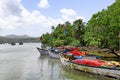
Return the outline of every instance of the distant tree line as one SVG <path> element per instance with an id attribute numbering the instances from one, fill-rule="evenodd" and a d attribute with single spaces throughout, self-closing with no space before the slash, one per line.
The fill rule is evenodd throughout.
<path id="1" fill-rule="evenodd" d="M 0 44 L 7 43 L 11 43 L 12 42 L 17 43 L 21 42 L 25 43 L 32 42 L 39 42 L 39 38 L 10 38 L 0 37 Z"/>

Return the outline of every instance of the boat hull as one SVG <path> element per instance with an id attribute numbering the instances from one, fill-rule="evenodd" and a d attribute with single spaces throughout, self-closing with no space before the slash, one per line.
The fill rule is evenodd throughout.
<path id="1" fill-rule="evenodd" d="M 64 57 L 61 53 L 60 55 L 60 59 L 62 63 L 63 66 L 77 70 L 89 73 L 98 74 L 99 75 L 108 76 L 114 78 L 120 79 L 120 69 L 114 69 L 108 68 L 96 67 L 83 65 L 77 64 L 72 62 L 65 58 Z"/>
<path id="2" fill-rule="evenodd" d="M 42 49 L 37 47 L 37 49 L 41 55 L 45 55 L 49 54 L 47 49 Z"/>
<path id="3" fill-rule="evenodd" d="M 60 57 L 59 53 L 52 52 L 51 50 L 48 50 L 49 56 L 52 58 L 60 58 Z"/>

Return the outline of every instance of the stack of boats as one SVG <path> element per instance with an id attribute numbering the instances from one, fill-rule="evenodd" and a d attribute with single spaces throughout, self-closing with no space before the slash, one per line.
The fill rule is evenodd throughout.
<path id="1" fill-rule="evenodd" d="M 48 55 L 52 58 L 56 58 L 56 59 L 60 58 L 59 53 L 60 53 L 57 49 L 53 48 L 41 48 L 37 47 L 37 49 L 41 55 Z"/>
<path id="2" fill-rule="evenodd" d="M 71 68 L 76 70 L 85 72 L 90 73 L 96 74 L 100 75 L 107 76 L 118 79 L 119 80 L 120 80 L 120 63 L 115 61 L 107 61 L 99 59 L 98 60 L 98 56 L 87 56 L 86 52 L 80 51 L 79 52 L 78 48 L 65 49 L 67 48 L 63 47 L 65 48 L 48 48 L 50 49 L 43 48 L 41 49 L 37 47 L 38 51 L 42 54 L 47 54 L 51 57 L 54 58 L 58 58 L 56 59 L 60 58 L 60 60 L 63 66 L 68 67 L 66 68 Z"/>

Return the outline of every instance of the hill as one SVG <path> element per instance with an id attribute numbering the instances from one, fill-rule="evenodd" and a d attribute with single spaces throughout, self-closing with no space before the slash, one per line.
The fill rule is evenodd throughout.
<path id="1" fill-rule="evenodd" d="M 9 38 L 33 38 L 27 35 L 18 35 L 10 34 L 12 35 L 7 35 L 4 37 Z"/>
<path id="2" fill-rule="evenodd" d="M 21 42 L 25 43 L 32 42 L 39 42 L 39 37 L 31 37 L 27 35 L 15 35 L 11 34 L 13 35 L 0 36 L 0 44 L 4 43 L 8 43 L 15 42 L 16 43 Z"/>

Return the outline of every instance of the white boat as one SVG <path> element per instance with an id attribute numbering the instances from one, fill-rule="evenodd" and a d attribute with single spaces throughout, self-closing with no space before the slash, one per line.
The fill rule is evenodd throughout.
<path id="1" fill-rule="evenodd" d="M 41 48 L 37 47 L 37 51 L 38 50 L 40 54 L 45 55 L 49 54 L 47 49 L 45 48 Z"/>
<path id="2" fill-rule="evenodd" d="M 59 52 L 57 51 L 48 50 L 49 56 L 52 58 L 59 58 Z"/>

